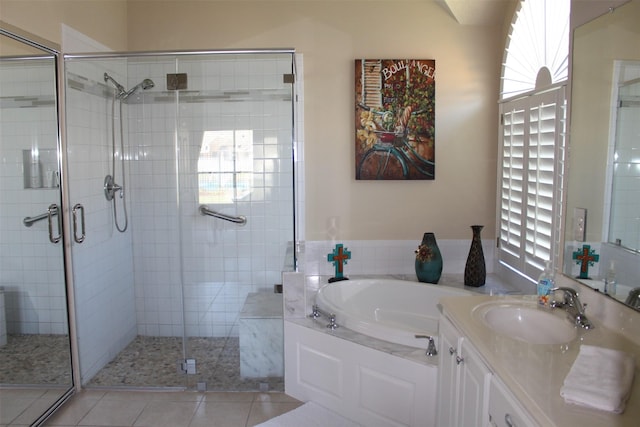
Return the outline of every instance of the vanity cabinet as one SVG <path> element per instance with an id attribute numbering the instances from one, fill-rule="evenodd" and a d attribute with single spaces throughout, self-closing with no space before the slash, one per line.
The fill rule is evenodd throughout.
<path id="1" fill-rule="evenodd" d="M 489 426 L 489 416 L 488 403 L 491 373 L 469 340 L 464 337 L 448 319 L 441 317 L 439 324 L 439 334 L 440 352 L 438 422 L 438 426 Z"/>
<path id="2" fill-rule="evenodd" d="M 501 427 L 533 427 L 537 425 L 530 417 L 527 412 L 497 376 L 493 375 L 471 342 L 445 317 L 441 317 L 439 324 L 440 361 L 439 380 L 438 426 L 478 426 Z"/>
<path id="3" fill-rule="evenodd" d="M 506 387 L 496 376 L 492 376 L 489 394 L 489 427 L 534 427 L 537 425 L 529 416 L 523 407 L 514 398 Z"/>

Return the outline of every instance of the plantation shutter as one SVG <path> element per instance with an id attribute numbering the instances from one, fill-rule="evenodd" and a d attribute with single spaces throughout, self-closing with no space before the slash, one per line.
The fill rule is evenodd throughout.
<path id="1" fill-rule="evenodd" d="M 498 256 L 501 263 L 532 279 L 537 278 L 547 259 L 557 263 L 564 168 L 565 115 L 566 106 L 564 85 L 545 92 L 537 93 L 501 104 L 501 154 L 499 176 L 499 219 Z"/>

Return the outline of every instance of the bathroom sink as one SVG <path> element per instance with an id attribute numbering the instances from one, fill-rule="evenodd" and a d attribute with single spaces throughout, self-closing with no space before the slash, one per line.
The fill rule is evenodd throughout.
<path id="1" fill-rule="evenodd" d="M 520 341 L 532 344 L 565 344 L 577 338 L 577 328 L 571 324 L 565 316 L 556 314 L 543 308 L 532 305 L 500 303 L 482 304 L 477 312 L 484 324 L 497 333 Z"/>

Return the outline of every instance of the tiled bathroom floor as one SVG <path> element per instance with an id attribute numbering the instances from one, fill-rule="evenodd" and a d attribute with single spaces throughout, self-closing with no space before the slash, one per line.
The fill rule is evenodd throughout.
<path id="1" fill-rule="evenodd" d="M 111 391 L 85 390 L 74 396 L 45 423 L 46 427 L 96 426 L 119 427 L 127 426 L 146 427 L 243 427 L 254 426 L 298 407 L 303 403 L 280 392 L 267 393 L 251 392 L 187 392 L 145 391 Z M 0 422 L 0 426 L 26 426 L 34 417 L 29 415 L 30 407 L 25 407 L 21 415 L 4 424 Z M 2 408 L 14 408 L 25 403 L 25 395 L 13 394 L 3 396 Z M 41 395 L 41 399 L 34 399 L 31 405 L 34 410 L 40 410 L 39 402 L 46 397 Z"/>
<path id="2" fill-rule="evenodd" d="M 284 384 L 282 378 L 241 378 L 239 370 L 239 349 L 238 338 L 189 338 L 187 342 L 188 357 L 197 359 L 197 375 L 177 374 L 177 360 L 182 356 L 182 342 L 179 338 L 138 337 L 91 380 L 87 389 L 74 396 L 47 422 L 46 426 L 125 426 L 176 427 L 221 426 L 238 427 L 253 426 L 295 408 L 302 403 L 283 394 Z M 29 336 L 15 336 L 11 346 L 6 346 L 0 354 L 0 362 L 6 362 L 0 376 L 0 384 L 41 384 L 45 387 L 7 388 L 0 391 L 0 426 L 27 426 L 57 400 L 67 387 L 57 384 L 71 384 L 68 358 L 57 359 L 51 356 L 62 352 L 55 349 L 68 341 L 49 336 Z M 158 391 L 114 391 L 114 387 L 148 388 L 159 387 Z M 206 392 L 186 391 L 166 391 L 173 387 L 185 387 L 189 390 L 196 390 L 202 384 L 206 385 Z"/>

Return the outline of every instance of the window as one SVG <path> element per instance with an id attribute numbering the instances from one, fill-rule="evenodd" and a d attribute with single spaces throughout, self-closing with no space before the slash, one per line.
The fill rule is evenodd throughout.
<path id="1" fill-rule="evenodd" d="M 230 204 L 246 198 L 250 195 L 253 181 L 253 130 L 224 130 L 222 131 L 204 131 L 198 163 L 198 174 L 199 204 Z"/>
<path id="2" fill-rule="evenodd" d="M 521 0 L 518 9 L 515 14 L 504 55 L 501 83 L 501 99 L 505 99 L 524 93 L 532 91 L 536 86 L 536 80 L 540 70 L 543 66 L 548 69 L 550 74 L 552 83 L 566 81 L 568 76 L 568 57 L 570 24 L 569 20 L 570 8 L 570 0 Z"/>
<path id="3" fill-rule="evenodd" d="M 545 260 L 556 260 L 559 240 L 560 217 L 562 202 L 562 177 L 564 173 L 564 148 L 566 100 L 563 86 L 546 92 L 535 94 L 501 105 L 502 129 L 501 175 L 500 180 L 499 258 L 502 263 L 531 278 L 537 277 L 544 267 Z"/>
<path id="4" fill-rule="evenodd" d="M 565 85 L 568 74 L 569 17 L 569 0 L 522 0 L 515 15 L 504 57 L 500 108 L 501 122 L 500 131 L 501 143 L 498 192 L 499 196 L 498 255 L 500 263 L 533 280 L 544 270 L 544 261 L 549 260 L 557 264 L 560 235 L 563 190 L 566 107 Z"/>

